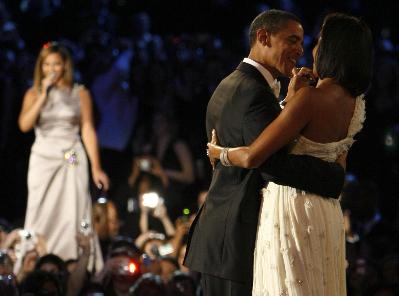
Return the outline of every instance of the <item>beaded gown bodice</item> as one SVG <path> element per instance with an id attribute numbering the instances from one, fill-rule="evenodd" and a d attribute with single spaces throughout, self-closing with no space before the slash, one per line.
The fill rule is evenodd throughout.
<path id="1" fill-rule="evenodd" d="M 365 96 L 361 95 L 356 98 L 355 107 L 351 121 L 348 128 L 348 132 L 346 137 L 340 141 L 327 143 L 319 143 L 311 140 L 301 135 L 298 138 L 292 148 L 291 153 L 293 154 L 314 156 L 323 160 L 332 162 L 336 160 L 338 156 L 342 154 L 343 152 L 347 152 L 355 141 L 354 136 L 362 129 L 365 118 L 365 102 L 363 98 Z"/>

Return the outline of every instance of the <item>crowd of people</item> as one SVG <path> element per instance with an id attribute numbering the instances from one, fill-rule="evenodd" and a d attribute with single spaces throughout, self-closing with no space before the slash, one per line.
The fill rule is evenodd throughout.
<path id="1" fill-rule="evenodd" d="M 160 205 L 155 208 L 147 208 L 143 205 L 139 220 L 146 220 L 153 219 L 159 221 L 160 229 L 149 228 L 148 223 L 140 222 L 140 228 L 141 234 L 135 238 L 119 235 L 120 229 L 120 224 L 115 205 L 112 201 L 101 198 L 93 205 L 93 221 L 94 233 L 78 233 L 75 239 L 78 246 L 78 257 L 65 260 L 53 253 L 48 253 L 45 239 L 41 236 L 23 229 L 14 229 L 8 232 L 2 230 L 2 240 L 0 256 L 0 295 L 199 295 L 200 291 L 197 275 L 182 265 L 185 247 L 185 239 L 192 217 L 188 215 L 177 219 L 175 224 L 171 222 L 164 205 Z M 104 261 L 104 266 L 100 270 L 96 269 L 96 265 L 90 265 L 90 257 L 94 255 L 91 240 L 98 235 L 101 247 L 101 251 L 94 254 Z"/>
<path id="2" fill-rule="evenodd" d="M 200 295 L 199 275 L 182 265 L 189 227 L 196 212 L 205 199 L 212 170 L 206 155 L 205 111 L 211 94 L 224 76 L 236 67 L 249 48 L 244 31 L 229 32 L 235 42 L 216 32 L 165 33 L 155 34 L 151 29 L 151 17 L 146 12 L 136 12 L 122 18 L 106 1 L 82 11 L 63 11 L 79 20 L 79 33 L 69 28 L 64 32 L 46 31 L 45 24 L 58 24 L 56 17 L 63 19 L 60 1 L 36 1 L 20 1 L 19 5 L 5 1 L 0 3 L 0 97 L 0 163 L 3 206 L 0 215 L 0 293 L 33 295 L 43 289 L 58 295 L 91 295 L 98 292 L 107 295 L 147 295 L 152 291 L 158 295 Z M 397 295 L 399 282 L 399 221 L 397 197 L 398 159 L 399 74 L 398 50 L 389 27 L 380 26 L 373 29 L 375 45 L 374 75 L 372 85 L 366 96 L 366 122 L 348 158 L 348 170 L 341 200 L 345 221 L 348 295 Z M 25 219 L 28 197 L 28 170 L 31 147 L 35 138 L 32 132 L 22 133 L 18 125 L 25 92 L 35 84 L 33 73 L 38 52 L 52 45 L 51 40 L 65 47 L 70 53 L 74 66 L 73 81 L 92 97 L 92 115 L 98 141 L 98 167 L 107 177 L 98 177 L 99 173 L 88 170 L 83 173 L 95 181 L 90 183 L 92 206 L 84 208 L 85 213 L 90 209 L 93 217 L 73 217 L 76 230 L 67 232 L 60 222 L 73 205 L 61 204 L 69 210 L 51 214 L 45 209 L 47 224 L 61 233 L 51 241 L 44 236 L 28 229 Z M 319 18 L 305 23 L 304 56 L 298 61 L 302 65 L 312 65 L 311 47 L 315 44 Z M 75 232 L 77 236 L 71 235 L 67 244 L 72 245 L 76 256 L 62 256 L 48 252 L 55 240 L 62 240 L 62 234 Z M 40 26 L 31 35 L 28 20 L 35 20 Z M 284 98 L 288 82 L 283 78 L 280 98 Z M 96 162 L 96 156 L 92 157 L 84 143 L 90 162 Z M 79 147 L 73 151 L 85 154 L 83 147 Z M 99 257 L 104 265 L 92 264 Z M 49 98 L 58 90 L 54 88 L 49 91 Z M 59 206 L 69 195 L 57 202 Z M 54 94 L 53 102 L 61 96 Z M 37 184 L 46 185 L 41 178 Z"/>

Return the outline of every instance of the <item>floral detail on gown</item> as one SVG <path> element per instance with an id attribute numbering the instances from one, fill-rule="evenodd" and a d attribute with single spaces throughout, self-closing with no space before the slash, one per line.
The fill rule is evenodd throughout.
<path id="1" fill-rule="evenodd" d="M 281 295 L 298 296 L 341 296 L 346 295 L 345 264 L 345 238 L 343 216 L 339 200 L 324 198 L 292 187 L 280 185 L 271 182 L 263 190 L 263 198 L 261 211 L 259 219 L 257 237 L 254 258 L 254 268 L 253 295 L 258 296 L 277 296 Z M 301 136 L 296 141 L 291 151 L 292 154 L 309 155 L 331 162 L 335 161 L 342 152 L 349 150 L 354 141 L 354 137 L 362 128 L 365 117 L 365 103 L 362 96 L 357 96 L 355 107 L 346 138 L 336 142 L 328 143 L 318 143 Z"/>

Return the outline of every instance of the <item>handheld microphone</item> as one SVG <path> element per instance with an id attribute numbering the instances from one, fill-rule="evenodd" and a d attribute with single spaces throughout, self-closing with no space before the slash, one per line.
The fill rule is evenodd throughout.
<path id="1" fill-rule="evenodd" d="M 49 85 L 46 91 L 46 95 L 48 95 L 51 90 L 54 86 L 54 82 L 56 81 L 54 81 L 56 77 L 56 73 L 54 72 L 52 72 L 47 76 L 51 79 L 52 83 L 53 84 Z"/>
<path id="2" fill-rule="evenodd" d="M 51 72 L 49 75 L 49 78 L 53 81 L 54 81 L 56 77 L 56 73 L 55 72 Z"/>

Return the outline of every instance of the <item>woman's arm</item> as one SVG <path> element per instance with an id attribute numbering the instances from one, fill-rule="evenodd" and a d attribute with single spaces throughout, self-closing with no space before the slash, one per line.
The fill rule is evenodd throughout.
<path id="1" fill-rule="evenodd" d="M 247 168 L 253 168 L 259 166 L 274 153 L 281 148 L 297 137 L 310 120 L 312 112 L 312 105 L 311 103 L 313 91 L 309 86 L 301 89 L 289 100 L 284 109 L 276 119 L 265 128 L 252 144 L 244 147 L 230 148 L 227 155 L 228 159 L 232 165 Z M 210 158 L 219 158 L 223 148 L 211 143 L 208 145 Z"/>
<path id="2" fill-rule="evenodd" d="M 143 205 L 143 197 L 141 193 L 139 196 L 140 218 L 139 216 L 139 227 L 142 234 L 145 233 L 147 233 L 149 230 L 149 225 L 148 221 L 149 209 Z"/>
<path id="3" fill-rule="evenodd" d="M 47 99 L 49 89 L 54 83 L 54 76 L 50 75 L 46 77 L 41 81 L 41 89 L 40 93 L 37 89 L 32 88 L 27 91 L 24 97 L 21 112 L 18 119 L 18 123 L 21 131 L 26 132 L 30 131 L 35 125 L 40 114 L 41 109 L 45 103 Z"/>
<path id="4" fill-rule="evenodd" d="M 21 111 L 18 119 L 18 123 L 19 127 L 22 132 L 28 132 L 33 128 L 37 121 L 42 107 L 46 101 L 46 93 L 40 93 L 32 88 L 26 92 L 24 97 Z"/>
<path id="5" fill-rule="evenodd" d="M 98 187 L 102 186 L 106 191 L 109 187 L 109 181 L 107 175 L 103 172 L 101 167 L 98 146 L 97 138 L 96 133 L 94 127 L 92 113 L 92 104 L 89 92 L 86 88 L 82 88 L 79 93 L 81 105 L 81 131 L 82 139 L 86 149 L 91 164 L 91 168 L 93 180 Z"/>
<path id="6" fill-rule="evenodd" d="M 67 282 L 67 288 L 66 295 L 71 296 L 79 294 L 83 287 L 85 282 L 86 278 L 87 267 L 89 262 L 91 247 L 91 242 L 93 234 L 88 235 L 86 236 L 82 234 L 78 233 L 76 237 L 78 245 L 81 250 L 81 254 L 79 255 L 76 268 L 70 275 Z"/>
<path id="7" fill-rule="evenodd" d="M 169 183 L 169 179 L 167 173 L 166 175 L 166 170 L 163 169 L 158 159 L 154 157 L 148 157 L 149 160 L 150 158 L 152 165 L 152 167 L 150 172 L 154 175 L 159 177 L 160 178 L 162 183 L 165 188 L 168 187 Z"/>
<path id="8" fill-rule="evenodd" d="M 167 176 L 170 179 L 178 181 L 182 183 L 191 184 L 194 180 L 194 172 L 192 159 L 190 150 L 184 142 L 179 141 L 174 144 L 174 151 L 178 158 L 180 165 L 183 169 L 179 171 L 175 170 L 164 169 Z"/>
<path id="9" fill-rule="evenodd" d="M 175 230 L 174 226 L 169 217 L 167 211 L 166 206 L 162 203 L 161 203 L 154 209 L 153 214 L 154 217 L 160 220 L 164 228 L 165 232 L 167 236 L 174 236 L 175 234 Z"/>
<path id="10" fill-rule="evenodd" d="M 188 234 L 190 228 L 191 222 L 189 221 L 184 221 L 180 218 L 179 217 L 176 221 L 175 226 L 175 233 L 173 237 L 169 240 L 169 242 L 173 247 L 173 251 L 169 256 L 176 258 L 178 257 L 178 253 L 180 249 L 183 244 L 183 240 L 186 234 Z"/>

